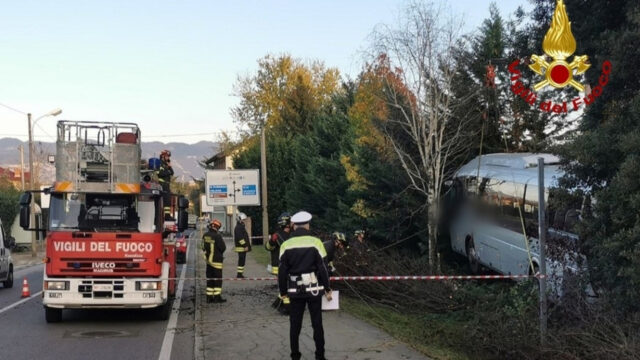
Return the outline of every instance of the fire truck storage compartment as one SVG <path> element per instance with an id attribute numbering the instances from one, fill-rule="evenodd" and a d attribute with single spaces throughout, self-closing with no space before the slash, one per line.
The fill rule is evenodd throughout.
<path id="1" fill-rule="evenodd" d="M 169 272 L 169 278 L 175 279 L 177 274 L 176 271 L 176 253 L 175 249 L 176 243 L 175 239 L 172 233 L 172 236 L 165 238 L 163 244 L 165 261 L 171 264 Z M 168 281 L 169 287 L 168 292 L 172 297 L 175 293 L 175 280 Z"/>

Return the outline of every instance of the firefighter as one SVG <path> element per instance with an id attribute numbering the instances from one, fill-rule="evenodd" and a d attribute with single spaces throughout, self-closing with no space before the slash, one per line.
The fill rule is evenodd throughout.
<path id="1" fill-rule="evenodd" d="M 299 348 L 299 339 L 305 307 L 309 307 L 313 332 L 313 336 L 316 349 L 315 358 L 324 360 L 324 333 L 322 321 L 321 298 L 324 293 L 329 301 L 332 298 L 328 273 L 323 259 L 327 254 L 321 240 L 311 235 L 309 228 L 309 224 L 312 218 L 311 214 L 305 211 L 300 211 L 292 216 L 291 220 L 294 224 L 294 230 L 288 240 L 280 246 L 280 262 L 278 278 L 279 289 L 281 297 L 291 297 L 290 316 L 290 342 L 292 359 L 301 359 Z"/>
<path id="2" fill-rule="evenodd" d="M 291 226 L 290 221 L 291 217 L 288 212 L 284 212 L 278 217 L 277 222 L 280 229 L 272 235 L 269 241 L 265 243 L 265 247 L 271 254 L 271 264 L 272 268 L 271 273 L 274 275 L 278 275 L 279 259 L 279 251 L 281 244 L 289 238 L 291 230 Z"/>
<path id="3" fill-rule="evenodd" d="M 336 270 L 333 262 L 337 256 L 335 255 L 337 250 L 343 251 L 347 248 L 348 244 L 344 233 L 340 232 L 333 232 L 330 240 L 323 242 L 327 255 L 325 258 L 325 263 L 329 272 L 329 275 L 332 276 Z"/>
<path id="4" fill-rule="evenodd" d="M 277 276 L 279 269 L 279 254 L 280 246 L 290 237 L 291 229 L 291 215 L 287 212 L 283 212 L 278 218 L 277 223 L 278 221 L 279 230 L 273 234 L 270 240 L 265 245 L 266 249 L 271 252 L 271 256 L 272 274 Z M 272 304 L 272 307 L 276 308 L 283 315 L 288 315 L 290 302 L 288 297 L 283 299 L 279 295 Z"/>
<path id="5" fill-rule="evenodd" d="M 356 266 L 364 266 L 368 265 L 367 259 L 367 254 L 370 250 L 365 242 L 365 231 L 360 229 L 354 232 L 354 241 L 351 242 L 350 248 L 355 255 L 356 261 Z"/>
<path id="6" fill-rule="evenodd" d="M 203 237 L 202 250 L 204 251 L 206 259 L 206 268 L 207 286 L 206 291 L 207 299 L 207 303 L 223 303 L 227 300 L 221 297 L 222 287 L 222 280 L 223 254 L 226 250 L 226 246 L 222 237 L 219 231 L 222 225 L 220 221 L 214 218 L 208 225 L 209 231 L 204 234 Z M 213 278 L 218 280 L 209 280 Z"/>
<path id="7" fill-rule="evenodd" d="M 234 233 L 235 250 L 238 254 L 237 278 L 244 278 L 244 269 L 246 260 L 246 256 L 247 252 L 251 251 L 251 244 L 250 239 L 245 226 L 244 221 L 247 217 L 244 213 L 239 213 L 237 220 L 238 220 L 235 228 Z"/>
<path id="8" fill-rule="evenodd" d="M 166 220 L 172 219 L 171 212 L 171 195 L 170 186 L 171 178 L 174 174 L 174 171 L 170 163 L 171 152 L 168 150 L 163 150 L 160 155 L 161 164 L 157 172 L 158 181 L 162 187 L 163 193 L 163 205 L 165 221 Z"/>
<path id="9" fill-rule="evenodd" d="M 354 240 L 351 247 L 352 247 L 357 251 L 362 252 L 367 251 L 367 246 L 364 239 L 365 235 L 365 231 L 363 230 L 356 230 L 354 233 Z"/>

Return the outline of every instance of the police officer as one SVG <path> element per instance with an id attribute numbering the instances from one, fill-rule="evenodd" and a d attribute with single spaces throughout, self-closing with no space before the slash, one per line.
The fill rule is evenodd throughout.
<path id="1" fill-rule="evenodd" d="M 324 333 L 322 321 L 321 298 L 323 294 L 331 301 L 331 293 L 328 273 L 323 260 L 326 254 L 323 244 L 317 237 L 312 236 L 309 230 L 309 223 L 313 217 L 307 211 L 300 211 L 292 216 L 291 220 L 294 224 L 294 230 L 288 240 L 280 246 L 280 262 L 278 282 L 281 297 L 291 297 L 290 318 L 290 342 L 292 359 L 301 359 L 299 348 L 299 338 L 305 308 L 308 304 L 313 330 L 313 336 L 316 348 L 315 357 L 320 360 L 324 360 Z"/>
<path id="2" fill-rule="evenodd" d="M 288 212 L 284 212 L 278 217 L 277 222 L 279 227 L 278 231 L 274 233 L 269 241 L 265 243 L 265 247 L 271 254 L 272 275 L 278 275 L 279 269 L 279 253 L 280 247 L 285 241 L 289 239 L 291 231 L 291 217 Z M 272 307 L 277 308 L 280 313 L 287 316 L 289 312 L 290 299 L 288 297 L 282 298 L 279 295 L 276 300 L 272 303 Z"/>
<path id="3" fill-rule="evenodd" d="M 325 263 L 329 272 L 329 275 L 332 276 L 336 270 L 333 262 L 336 257 L 336 251 L 343 251 L 348 246 L 346 238 L 344 233 L 340 232 L 333 232 L 330 240 L 323 242 L 327 255 L 325 258 Z"/>
<path id="4" fill-rule="evenodd" d="M 251 246 L 250 239 L 243 221 L 248 217 L 243 213 L 238 213 L 238 220 L 234 232 L 234 236 L 235 250 L 238 254 L 237 278 L 244 278 L 244 269 L 246 260 L 246 256 L 247 252 L 251 251 Z"/>
<path id="5" fill-rule="evenodd" d="M 171 193 L 170 188 L 171 176 L 175 175 L 170 162 L 171 152 L 168 150 L 163 150 L 160 155 L 161 164 L 157 172 L 158 181 L 162 187 L 163 193 L 163 203 L 164 215 L 165 219 L 171 219 Z"/>
<path id="6" fill-rule="evenodd" d="M 206 268 L 207 286 L 206 291 L 207 299 L 207 303 L 223 303 L 227 300 L 221 297 L 222 285 L 222 280 L 223 254 L 226 250 L 226 246 L 219 230 L 222 224 L 219 220 L 215 219 L 208 224 L 209 230 L 203 236 L 202 250 L 205 252 L 206 262 Z M 214 278 L 217 280 L 209 280 Z"/>

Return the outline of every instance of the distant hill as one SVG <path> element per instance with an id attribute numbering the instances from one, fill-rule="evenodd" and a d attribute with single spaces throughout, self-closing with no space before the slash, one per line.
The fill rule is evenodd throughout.
<path id="1" fill-rule="evenodd" d="M 198 165 L 198 161 L 211 156 L 218 151 L 218 143 L 207 141 L 203 141 L 193 144 L 189 144 L 177 142 L 164 143 L 155 141 L 153 142 L 142 142 L 142 149 L 143 159 L 159 155 L 162 150 L 166 149 L 172 152 L 172 165 L 179 181 L 191 181 L 192 177 L 201 179 L 204 175 L 203 169 Z M 11 166 L 20 167 L 20 154 L 17 148 L 22 143 L 25 149 L 24 156 L 25 167 L 28 167 L 28 143 L 14 138 L 0 138 L 0 166 L 4 167 Z M 38 141 L 36 144 L 36 155 L 40 150 L 45 156 L 45 160 L 47 154 L 55 154 L 55 144 L 51 142 L 42 142 Z M 53 168 L 43 169 L 43 175 L 49 181 L 53 181 L 54 172 Z"/>

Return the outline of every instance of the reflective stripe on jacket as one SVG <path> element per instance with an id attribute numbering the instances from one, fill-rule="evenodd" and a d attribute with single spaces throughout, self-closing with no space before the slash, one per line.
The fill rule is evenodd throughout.
<path id="1" fill-rule="evenodd" d="M 250 239 L 245 227 L 244 223 L 238 222 L 236 225 L 234 232 L 234 236 L 235 250 L 236 252 L 240 252 L 251 251 L 251 246 Z M 245 247 L 248 247 L 249 249 L 245 251 Z"/>
<path id="2" fill-rule="evenodd" d="M 290 275 L 296 276 L 302 274 L 315 272 L 319 284 L 328 291 L 330 288 L 328 272 L 323 259 L 327 255 L 323 244 L 320 239 L 310 235 L 309 231 L 305 229 L 298 229 L 293 232 L 290 238 L 281 245 L 280 250 L 280 263 L 278 277 L 278 282 L 280 294 L 284 295 L 288 294 L 288 283 Z"/>
<path id="3" fill-rule="evenodd" d="M 205 253 L 206 260 L 208 265 L 213 267 L 217 269 L 222 269 L 223 258 L 223 254 L 226 250 L 226 245 L 221 235 L 218 231 L 210 230 L 203 235 L 202 249 Z"/>

